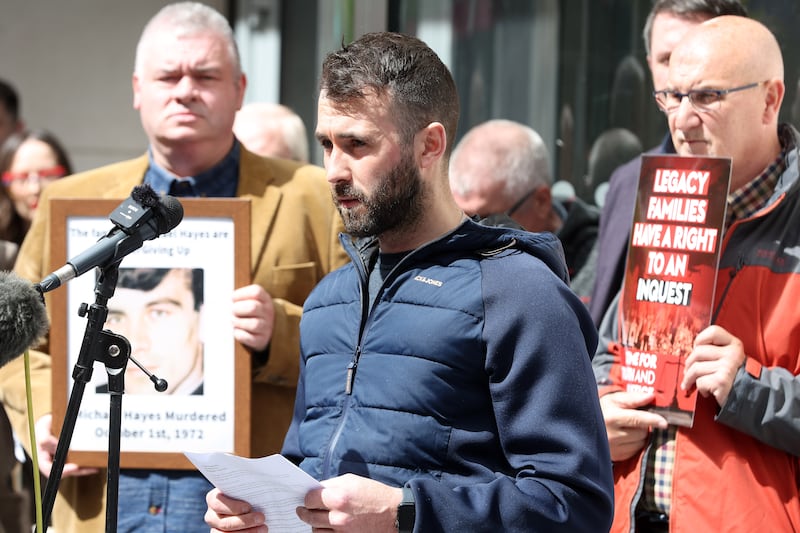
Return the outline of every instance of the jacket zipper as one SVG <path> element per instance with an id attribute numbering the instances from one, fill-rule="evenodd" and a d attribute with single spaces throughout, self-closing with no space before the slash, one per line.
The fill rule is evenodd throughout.
<path id="1" fill-rule="evenodd" d="M 358 362 L 360 358 L 361 352 L 361 346 L 359 345 L 356 350 L 353 360 L 348 364 L 347 368 L 345 390 L 345 394 L 349 396 L 352 394 L 352 389 Z"/>
<path id="2" fill-rule="evenodd" d="M 410 256 L 415 255 L 419 249 L 410 252 L 397 263 L 393 269 L 389 272 L 379 288 L 376 294 L 371 307 L 369 307 L 369 289 L 368 291 L 369 278 L 365 264 L 359 254 L 359 272 L 361 284 L 362 314 L 362 318 L 356 347 L 352 361 L 348 364 L 346 373 L 345 392 L 347 396 L 351 396 L 357 369 L 362 352 L 362 344 L 364 333 L 382 294 L 385 288 L 397 274 Z"/>
<path id="3" fill-rule="evenodd" d="M 364 332 L 382 293 L 385 287 L 400 269 L 410 256 L 415 255 L 420 249 L 413 250 L 400 261 L 389 273 L 376 294 L 372 307 L 369 307 L 369 299 L 367 267 L 360 253 L 352 253 L 350 246 L 345 246 L 359 274 L 361 297 L 361 313 L 362 317 L 356 347 L 353 358 L 347 367 L 344 392 L 345 396 L 342 406 L 342 413 L 336 428 L 325 453 L 323 461 L 323 479 L 331 478 L 331 459 L 335 448 L 342 433 L 349 409 L 357 368 L 362 352 L 362 343 Z"/>
<path id="4" fill-rule="evenodd" d="M 361 303 L 361 320 L 356 347 L 351 362 L 347 365 L 345 385 L 344 389 L 345 393 L 341 414 L 335 430 L 325 453 L 323 463 L 323 479 L 331 478 L 331 459 L 335 448 L 342 433 L 349 409 L 356 372 L 362 349 L 362 339 L 369 316 L 367 307 L 369 298 L 367 289 L 368 285 L 367 269 L 360 253 L 353 253 L 349 247 L 345 246 L 358 273 L 360 283 Z"/>

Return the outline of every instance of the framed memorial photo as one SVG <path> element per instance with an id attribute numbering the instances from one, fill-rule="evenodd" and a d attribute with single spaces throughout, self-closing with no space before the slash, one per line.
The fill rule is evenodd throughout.
<path id="1" fill-rule="evenodd" d="M 175 229 L 145 243 L 120 261 L 114 295 L 107 301 L 108 315 L 103 328 L 128 339 L 132 357 L 157 379 L 166 380 L 166 390 L 159 392 L 150 377 L 130 359 L 125 370 L 120 437 L 120 467 L 193 469 L 183 452 L 225 452 L 249 456 L 251 369 L 249 352 L 233 339 L 232 291 L 250 282 L 250 202 L 243 199 L 181 199 L 185 215 Z M 59 434 L 74 386 L 73 371 L 79 357 L 88 321 L 79 311 L 83 304 L 96 304 L 95 290 L 101 270 L 95 268 L 49 293 L 51 310 L 50 347 L 52 362 L 53 432 Z M 73 257 L 85 251 L 114 228 L 108 217 L 122 200 L 52 199 L 50 227 L 51 271 L 55 271 Z M 110 399 L 108 377 L 104 363 L 95 360 L 90 381 L 86 384 L 72 437 L 68 460 L 83 466 L 106 467 L 108 454 Z"/>

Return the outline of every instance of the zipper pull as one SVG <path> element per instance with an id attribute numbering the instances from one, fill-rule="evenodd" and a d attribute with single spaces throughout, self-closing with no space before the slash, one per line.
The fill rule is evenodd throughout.
<path id="1" fill-rule="evenodd" d="M 345 391 L 346 395 L 351 395 L 355 373 L 358 362 L 352 361 L 347 365 L 347 373 Z"/>

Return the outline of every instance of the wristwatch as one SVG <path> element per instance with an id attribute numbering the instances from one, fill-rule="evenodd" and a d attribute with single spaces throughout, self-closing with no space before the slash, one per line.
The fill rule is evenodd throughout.
<path id="1" fill-rule="evenodd" d="M 415 499 L 412 491 L 410 487 L 402 487 L 402 501 L 398 506 L 395 524 L 398 533 L 412 533 L 414 528 L 415 518 Z"/>

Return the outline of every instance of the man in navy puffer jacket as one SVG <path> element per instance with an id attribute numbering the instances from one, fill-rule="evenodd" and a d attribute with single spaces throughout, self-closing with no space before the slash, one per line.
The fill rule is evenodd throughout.
<path id="1" fill-rule="evenodd" d="M 590 362 L 598 338 L 587 309 L 569 289 L 561 245 L 553 234 L 481 226 L 465 217 L 451 197 L 446 169 L 458 118 L 458 100 L 452 77 L 436 55 L 417 38 L 391 33 L 368 34 L 328 56 L 323 66 L 316 135 L 323 148 L 328 181 L 349 235 L 341 237 L 352 263 L 326 277 L 306 300 L 301 326 L 301 368 L 294 416 L 282 453 L 322 482 L 323 488 L 310 491 L 296 513 L 316 531 L 403 532 L 608 531 L 613 513 L 611 461 Z M 208 524 L 222 531 L 261 527 L 265 516 L 215 490 L 208 494 Z"/>

